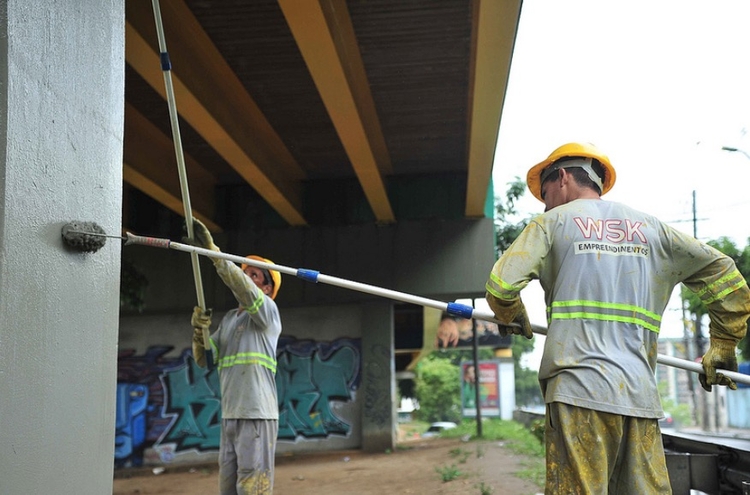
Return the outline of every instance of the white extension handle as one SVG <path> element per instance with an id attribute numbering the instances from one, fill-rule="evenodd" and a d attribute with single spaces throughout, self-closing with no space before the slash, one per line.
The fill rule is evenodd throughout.
<path id="1" fill-rule="evenodd" d="M 388 289 L 321 274 L 314 270 L 292 268 L 288 267 L 215 251 L 171 241 L 167 239 L 139 236 L 127 233 L 126 245 L 133 244 L 138 244 L 171 249 L 230 261 L 241 264 L 245 264 L 259 268 L 275 270 L 310 282 L 323 283 L 391 299 L 446 311 L 450 314 L 468 319 L 473 318 L 496 323 L 502 326 L 510 326 L 497 320 L 491 312 L 479 310 L 463 304 L 443 302 Z M 703 369 L 700 364 L 686 360 L 660 354 L 656 357 L 658 363 L 696 373 L 703 374 Z M 724 370 L 716 370 L 737 383 L 750 384 L 750 375 Z M 536 334 L 546 335 L 547 328 L 532 324 L 532 329 Z"/>

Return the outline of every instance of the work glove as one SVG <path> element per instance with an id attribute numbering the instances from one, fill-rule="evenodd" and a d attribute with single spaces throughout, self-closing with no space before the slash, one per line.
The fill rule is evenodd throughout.
<path id="1" fill-rule="evenodd" d="M 498 327 L 499 333 L 504 336 L 509 334 L 522 335 L 528 339 L 533 338 L 533 332 L 525 307 L 521 304 L 520 308 L 512 322 L 508 325 L 499 324 Z"/>
<path id="2" fill-rule="evenodd" d="M 192 340 L 192 344 L 193 356 L 197 364 L 201 367 L 206 367 L 206 351 L 204 339 L 204 329 L 207 333 L 211 324 L 211 311 L 209 310 L 204 311 L 197 305 L 194 309 L 191 319 L 191 323 L 194 329 Z"/>
<path id="3" fill-rule="evenodd" d="M 737 386 L 733 380 L 716 371 L 718 368 L 730 371 L 737 371 L 738 367 L 736 355 L 736 342 L 731 340 L 722 339 L 711 337 L 709 349 L 702 358 L 702 364 L 705 374 L 699 374 L 699 380 L 704 390 L 710 392 L 712 389 L 712 385 L 728 386 L 731 390 L 737 390 Z"/>
<path id="4" fill-rule="evenodd" d="M 496 318 L 502 322 L 511 322 L 505 325 L 499 323 L 498 327 L 499 333 L 504 336 L 511 334 L 522 335 L 528 339 L 533 338 L 533 333 L 529 319 L 524 305 L 519 297 L 509 300 L 502 300 L 487 293 L 487 301 Z"/>
<path id="5" fill-rule="evenodd" d="M 194 334 L 201 336 L 201 343 L 202 341 L 203 330 L 209 330 L 211 323 L 211 310 L 203 310 L 200 306 L 195 306 L 191 319 L 191 323 L 194 329 Z"/>
<path id="6" fill-rule="evenodd" d="M 211 234 L 206 226 L 198 219 L 193 219 L 193 238 L 183 237 L 183 243 L 219 252 L 221 251 L 214 243 Z"/>

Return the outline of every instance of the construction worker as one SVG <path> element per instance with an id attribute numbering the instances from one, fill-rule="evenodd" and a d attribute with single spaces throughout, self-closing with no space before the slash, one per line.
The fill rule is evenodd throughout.
<path id="1" fill-rule="evenodd" d="M 243 264 L 239 267 L 230 261 L 212 258 L 219 277 L 230 288 L 240 306 L 227 312 L 210 340 L 216 366 L 219 372 L 222 407 L 222 417 L 219 460 L 220 495 L 271 495 L 273 488 L 276 443 L 278 430 L 278 404 L 275 377 L 277 344 L 282 328 L 278 309 L 274 301 L 281 284 L 280 272 Z M 206 366 L 203 330 L 210 327 L 211 317 L 199 307 L 195 307 L 191 321 L 194 331 L 192 344 L 194 357 L 199 366 Z M 219 251 L 205 225 L 195 219 L 194 224 L 195 244 L 207 249 Z M 251 254 L 248 258 L 272 264 L 270 260 Z"/>
<path id="2" fill-rule="evenodd" d="M 624 205 L 599 199 L 613 187 L 617 175 L 608 157 L 591 144 L 571 143 L 561 146 L 528 171 L 527 184 L 533 196 L 545 203 L 545 213 L 533 219 L 494 266 L 486 286 L 488 303 L 499 321 L 520 323 L 520 327 L 506 329 L 531 339 L 532 333 L 519 292 L 533 279 L 538 279 L 545 292 L 548 330 L 538 376 L 546 406 L 546 494 L 665 494 L 671 491 L 658 421 L 663 415 L 656 381 L 657 341 L 663 313 L 675 286 L 681 282 L 698 294 L 707 307 L 710 318 L 710 346 L 702 360 L 701 385 L 710 392 L 712 384 L 736 388 L 736 384 L 716 369 L 737 370 L 736 346 L 745 335 L 750 311 L 750 290 L 731 258 L 648 215 Z"/>

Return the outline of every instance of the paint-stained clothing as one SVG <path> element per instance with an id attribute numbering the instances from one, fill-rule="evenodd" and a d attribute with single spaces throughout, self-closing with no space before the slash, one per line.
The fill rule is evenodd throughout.
<path id="1" fill-rule="evenodd" d="M 671 493 L 662 446 L 658 437 L 658 418 L 663 415 L 655 375 L 657 360 L 657 341 L 663 313 L 675 286 L 681 282 L 699 295 L 709 310 L 711 337 L 736 344 L 745 335 L 750 306 L 750 293 L 747 284 L 729 257 L 650 216 L 621 204 L 597 199 L 579 199 L 560 205 L 533 220 L 493 267 L 487 286 L 487 300 L 497 317 L 510 323 L 521 306 L 519 292 L 533 279 L 538 279 L 544 289 L 547 309 L 548 331 L 539 371 L 540 386 L 548 409 L 548 425 L 547 494 L 588 494 L 611 493 Z M 615 491 L 612 484 L 629 483 L 633 491 Z"/>
<path id="2" fill-rule="evenodd" d="M 220 495 L 267 495 L 272 493 L 274 481 L 274 467 L 275 445 L 278 432 L 278 422 L 269 420 L 252 420 L 224 419 L 221 431 L 221 446 L 219 454 L 219 461 L 220 471 L 219 475 Z"/>
<path id="3" fill-rule="evenodd" d="M 657 421 L 644 418 L 637 418 L 606 413 L 555 402 L 547 405 L 545 424 L 546 461 L 548 466 L 546 495 L 634 495 L 663 495 L 671 493 L 668 471 L 666 465 L 660 429 Z"/>
<path id="4" fill-rule="evenodd" d="M 277 344 L 282 328 L 278 308 L 273 299 L 264 294 L 240 268 L 229 261 L 218 260 L 214 262 L 219 275 L 232 292 L 241 306 L 226 313 L 211 340 L 220 380 L 222 403 L 222 433 L 220 447 L 220 489 L 222 495 L 272 494 L 276 437 L 278 429 L 278 404 L 275 378 Z"/>
<path id="5" fill-rule="evenodd" d="M 557 207 L 533 219 L 493 268 L 487 287 L 489 306 L 496 305 L 495 299 L 514 300 L 531 279 L 539 279 L 545 293 L 548 321 L 548 332 L 539 374 L 545 402 L 560 402 L 605 412 L 643 418 L 660 418 L 662 413 L 654 372 L 657 358 L 657 339 L 663 313 L 675 286 L 681 282 L 697 293 L 707 305 L 711 320 L 711 336 L 736 341 L 744 337 L 750 305 L 747 285 L 731 258 L 646 214 L 619 203 L 593 199 L 579 199 Z"/>

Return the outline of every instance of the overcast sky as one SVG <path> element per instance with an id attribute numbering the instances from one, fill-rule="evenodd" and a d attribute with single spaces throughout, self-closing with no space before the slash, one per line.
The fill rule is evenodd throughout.
<path id="1" fill-rule="evenodd" d="M 561 144 L 572 141 L 591 141 L 609 156 L 617 171 L 617 183 L 605 199 L 622 202 L 654 215 L 687 233 L 693 234 L 692 191 L 696 191 L 697 235 L 703 241 L 727 235 L 743 248 L 750 237 L 750 158 L 739 152 L 722 151 L 722 146 L 732 146 L 750 153 L 750 2 L 742 0 L 713 2 L 699 1 L 674 1 L 526 0 L 523 5 L 499 134 L 493 174 L 496 194 L 502 194 L 516 175 L 525 180 L 527 170 Z M 544 324 L 544 304 L 539 286 L 527 288 L 522 294 L 533 323 Z M 683 332 L 677 298 L 666 312 L 661 336 L 680 337 Z M 527 192 L 518 205 L 524 216 L 541 213 L 544 206 Z M 528 365 L 538 367 L 540 344 Z"/>

